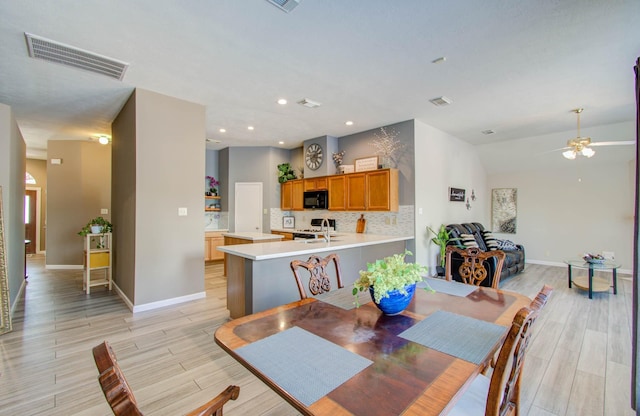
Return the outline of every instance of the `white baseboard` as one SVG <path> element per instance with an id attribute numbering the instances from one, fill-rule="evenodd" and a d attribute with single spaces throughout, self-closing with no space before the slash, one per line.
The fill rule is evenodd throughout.
<path id="1" fill-rule="evenodd" d="M 83 269 L 83 265 L 45 265 L 45 269 L 53 270 L 60 269 L 78 270 L 82 270 Z"/>
<path id="2" fill-rule="evenodd" d="M 551 266 L 567 268 L 567 264 L 563 262 L 554 262 L 539 260 L 530 260 L 528 259 L 524 262 L 527 264 L 535 264 Z M 631 269 L 624 269 L 620 268 L 616 270 L 620 274 L 627 274 L 631 275 L 632 273 Z M 606 269 L 602 271 L 611 271 L 610 269 Z"/>
<path id="3" fill-rule="evenodd" d="M 10 315 L 13 319 L 13 316 L 19 300 L 21 299 L 27 283 L 27 279 L 23 279 L 19 290 L 17 295 L 14 300 L 12 307 L 11 305 Z"/>
<path id="4" fill-rule="evenodd" d="M 127 306 L 133 313 L 142 312 L 186 302 L 194 300 L 201 299 L 206 297 L 206 292 L 201 292 L 189 295 L 173 298 L 163 300 L 140 305 L 134 305 L 130 300 L 118 286 L 114 283 L 113 285 L 117 293 L 123 300 Z"/>

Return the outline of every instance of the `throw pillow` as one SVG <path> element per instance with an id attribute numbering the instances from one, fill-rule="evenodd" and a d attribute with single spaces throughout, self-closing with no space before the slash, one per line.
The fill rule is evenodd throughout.
<path id="1" fill-rule="evenodd" d="M 487 247 L 488 251 L 499 250 L 497 241 L 493 235 L 491 231 L 485 230 L 483 232 L 483 238 Z"/>
<path id="2" fill-rule="evenodd" d="M 516 245 L 516 244 L 509 240 L 497 240 L 498 248 L 498 249 L 503 250 L 516 250 L 518 249 Z"/>
<path id="3" fill-rule="evenodd" d="M 477 242 L 475 238 L 472 234 L 460 234 L 461 242 L 464 246 L 465 248 L 469 248 L 473 247 L 477 248 L 478 246 Z"/>

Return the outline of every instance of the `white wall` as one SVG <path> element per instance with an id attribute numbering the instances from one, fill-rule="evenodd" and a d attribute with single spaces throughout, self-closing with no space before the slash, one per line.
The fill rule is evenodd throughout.
<path id="1" fill-rule="evenodd" d="M 435 267 L 437 263 L 438 247 L 430 242 L 432 235 L 427 233 L 426 227 L 429 226 L 437 231 L 441 224 L 471 222 L 481 222 L 487 227 L 489 217 L 487 207 L 490 194 L 486 185 L 486 174 L 473 146 L 415 119 L 415 215 L 416 261 L 429 267 L 430 274 L 435 274 Z M 474 189 L 477 200 L 471 202 L 472 208 L 468 211 L 463 202 L 448 202 L 448 187 L 464 188 L 469 196 Z"/>
<path id="2" fill-rule="evenodd" d="M 552 152 L 540 151 L 541 146 L 553 143 L 559 149 L 577 132 L 570 131 L 532 137 L 506 143 L 495 143 L 477 147 L 488 172 L 487 181 L 489 191 L 493 188 L 518 188 L 517 234 L 496 234 L 501 238 L 506 238 L 525 246 L 527 262 L 563 265 L 563 259 L 578 258 L 585 252 L 613 251 L 624 271 L 632 268 L 633 208 L 635 160 L 635 146 L 617 146 L 595 147 L 596 155 L 590 159 L 579 157 L 572 161 L 563 158 L 560 151 Z M 581 135 L 591 137 L 594 142 L 614 140 L 634 140 L 634 123 L 628 122 L 582 129 Z M 486 208 L 490 217 L 490 200 L 486 200 Z M 490 227 L 488 220 L 485 226 Z"/>

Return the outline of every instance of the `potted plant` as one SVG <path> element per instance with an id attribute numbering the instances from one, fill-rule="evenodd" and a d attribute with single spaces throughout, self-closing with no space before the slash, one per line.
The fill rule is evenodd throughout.
<path id="1" fill-rule="evenodd" d="M 209 191 L 204 193 L 206 194 L 204 195 L 212 196 L 210 195 L 217 196 L 218 192 L 217 187 L 219 186 L 219 182 L 212 176 L 205 176 L 208 181 Z"/>
<path id="2" fill-rule="evenodd" d="M 278 170 L 278 179 L 279 183 L 283 183 L 289 180 L 292 180 L 297 179 L 296 175 L 294 171 L 291 167 L 290 163 L 282 163 L 277 166 Z"/>
<path id="3" fill-rule="evenodd" d="M 442 224 L 438 232 L 435 232 L 431 227 L 427 227 L 428 231 L 429 231 L 435 235 L 431 240 L 433 243 L 439 246 L 440 254 L 440 266 L 436 266 L 437 276 L 445 276 L 446 249 L 447 243 L 451 241 L 459 240 L 459 238 L 450 238 L 450 232 L 446 229 L 446 225 Z"/>
<path id="4" fill-rule="evenodd" d="M 356 299 L 356 305 L 359 306 L 357 296 L 359 291 L 369 290 L 371 296 L 375 304 L 387 315 L 396 315 L 403 311 L 410 302 L 414 293 L 416 283 L 423 281 L 423 276 L 427 271 L 427 267 L 414 263 L 405 263 L 405 256 L 413 254 L 406 249 L 403 254 L 395 254 L 386 258 L 377 260 L 373 263 L 367 263 L 367 271 L 360 271 L 360 277 L 355 281 L 352 293 Z M 432 291 L 428 284 L 426 289 Z"/>
<path id="5" fill-rule="evenodd" d="M 99 234 L 111 232 L 113 228 L 111 223 L 102 217 L 101 216 L 91 219 L 77 234 L 84 237 L 89 234 Z M 100 249 L 104 247 L 103 240 L 101 237 L 97 242 L 96 248 Z"/>

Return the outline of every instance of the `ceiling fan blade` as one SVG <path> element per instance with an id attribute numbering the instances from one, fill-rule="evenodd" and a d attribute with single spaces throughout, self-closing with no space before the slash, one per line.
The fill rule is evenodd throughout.
<path id="1" fill-rule="evenodd" d="M 592 146 L 606 146 L 625 145 L 634 145 L 636 141 L 605 141 L 603 142 L 593 142 L 589 145 Z"/>

